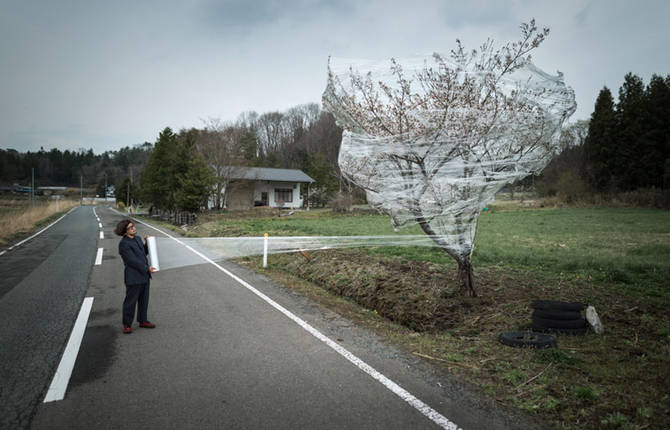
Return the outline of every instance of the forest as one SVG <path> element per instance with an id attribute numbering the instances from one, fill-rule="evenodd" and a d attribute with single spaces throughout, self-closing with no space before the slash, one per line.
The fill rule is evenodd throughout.
<path id="1" fill-rule="evenodd" d="M 594 110 L 589 121 L 580 121 L 567 128 L 564 133 L 565 149 L 546 168 L 536 182 L 539 195 L 561 195 L 564 200 L 589 200 L 605 198 L 623 194 L 654 195 L 660 197 L 661 201 L 647 202 L 654 206 L 670 207 L 668 195 L 670 188 L 670 75 L 664 78 L 655 74 L 646 86 L 639 76 L 628 72 L 618 92 L 618 98 L 616 102 L 609 88 L 605 87 L 601 90 L 595 102 Z"/>

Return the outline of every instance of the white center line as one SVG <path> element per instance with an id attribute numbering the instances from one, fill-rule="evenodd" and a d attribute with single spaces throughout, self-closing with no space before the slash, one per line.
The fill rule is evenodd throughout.
<path id="1" fill-rule="evenodd" d="M 202 254 L 169 234 L 137 219 L 133 220 L 158 231 L 182 245 L 216 267 L 296 323 L 315 337 L 323 342 L 339 354 L 376 380 L 442 428 L 450 430 L 460 430 L 457 425 L 413 395 L 344 348 L 320 332 L 303 320 L 291 312 L 274 301 L 251 285 Z"/>
<path id="2" fill-rule="evenodd" d="M 104 239 L 104 235 L 103 231 L 100 231 L 100 239 Z"/>
<path id="3" fill-rule="evenodd" d="M 63 399 L 68 385 L 85 330 L 93 301 L 93 297 L 86 297 L 83 302 L 78 316 L 60 362 L 44 400 L 44 402 L 58 401 Z"/>
<path id="4" fill-rule="evenodd" d="M 102 228 L 102 224 L 100 222 L 99 224 L 99 228 Z"/>
<path id="5" fill-rule="evenodd" d="M 99 265 L 102 263 L 103 249 L 104 248 L 98 248 L 97 254 L 96 256 L 95 265 Z"/>

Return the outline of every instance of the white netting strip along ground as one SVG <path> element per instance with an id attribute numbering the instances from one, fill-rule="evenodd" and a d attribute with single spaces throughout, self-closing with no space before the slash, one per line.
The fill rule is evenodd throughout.
<path id="1" fill-rule="evenodd" d="M 179 238 L 179 243 L 172 239 L 160 237 L 156 239 L 160 261 L 161 270 L 207 263 L 201 257 L 184 247 L 185 244 L 213 261 L 220 261 L 235 258 L 264 255 L 265 237 L 224 237 L 202 238 Z M 398 235 L 388 236 L 318 236 L 290 237 L 272 236 L 268 237 L 268 254 L 287 253 L 303 251 L 313 251 L 342 248 L 361 247 L 396 246 L 412 246 L 433 247 L 437 246 L 436 242 L 426 235 Z"/>

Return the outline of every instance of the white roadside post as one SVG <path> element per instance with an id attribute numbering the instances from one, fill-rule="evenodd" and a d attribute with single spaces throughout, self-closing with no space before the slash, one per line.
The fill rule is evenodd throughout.
<path id="1" fill-rule="evenodd" d="M 268 241 L 268 237 L 269 237 L 268 233 L 265 233 L 264 236 L 264 242 L 263 261 L 263 267 L 266 268 L 267 266 L 267 261 Z"/>

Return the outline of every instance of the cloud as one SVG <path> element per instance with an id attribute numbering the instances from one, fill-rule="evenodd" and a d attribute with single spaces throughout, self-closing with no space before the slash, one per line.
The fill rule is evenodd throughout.
<path id="1" fill-rule="evenodd" d="M 501 2 L 463 1 L 451 1 L 442 3 L 441 8 L 445 18 L 445 23 L 449 26 L 458 29 L 474 26 L 480 27 L 485 26 L 500 25 L 504 23 L 509 23 L 512 17 L 512 7 L 510 3 L 505 1 Z"/>
<path id="2" fill-rule="evenodd" d="M 285 0 L 233 1 L 213 0 L 123 0 L 108 2 L 64 0 L 57 2 L 4 2 L 0 24 L 0 146 L 19 145 L 38 150 L 40 144 L 93 148 L 97 152 L 153 140 L 165 125 L 174 129 L 202 125 L 201 118 L 216 117 L 230 121 L 245 111 L 283 110 L 302 103 L 319 102 L 325 85 L 327 56 L 380 60 L 451 51 L 458 37 L 467 48 L 476 48 L 490 36 L 498 44 L 518 39 L 520 23 L 535 17 L 539 26 L 549 26 L 553 32 L 533 56 L 538 66 L 551 73 L 560 69 L 576 92 L 579 105 L 577 118 L 588 118 L 599 90 L 607 84 L 615 93 L 627 71 L 639 73 L 647 82 L 652 73 L 670 73 L 670 57 L 662 54 L 670 41 L 670 33 L 664 30 L 670 15 L 670 1 L 646 1 L 643 7 L 629 1 L 605 0 L 563 2 L 526 0 L 465 2 L 452 0 L 373 0 L 367 1 Z"/>
<path id="3" fill-rule="evenodd" d="M 244 34 L 248 35 L 253 33 L 264 26 L 279 23 L 283 21 L 289 21 L 295 25 L 300 26 L 313 20 L 333 14 L 341 15 L 353 10 L 354 2 L 342 1 L 332 1 L 320 0 L 316 1 L 304 0 L 289 0 L 283 1 L 265 0 L 250 2 L 243 0 L 232 0 L 224 1 L 208 0 L 197 6 L 197 16 L 211 27 L 223 33 L 232 32 L 240 35 Z"/>

